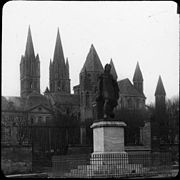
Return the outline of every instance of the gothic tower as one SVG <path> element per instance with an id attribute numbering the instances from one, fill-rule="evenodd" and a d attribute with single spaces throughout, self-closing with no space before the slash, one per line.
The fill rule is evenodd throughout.
<path id="1" fill-rule="evenodd" d="M 98 55 L 93 45 L 92 44 L 89 52 L 86 58 L 86 60 L 82 69 L 80 73 L 80 105 L 82 112 L 83 116 L 82 117 L 83 120 L 86 119 L 92 118 L 92 101 L 94 100 L 94 96 L 96 92 L 98 78 L 99 76 L 103 71 L 103 67 L 100 60 Z"/>
<path id="2" fill-rule="evenodd" d="M 166 92 L 165 91 L 161 77 L 160 75 L 158 81 L 156 88 L 155 95 L 155 105 L 156 111 L 159 111 L 164 112 L 166 108 L 165 101 Z"/>
<path id="3" fill-rule="evenodd" d="M 143 78 L 142 73 L 139 66 L 139 65 L 138 61 L 136 67 L 135 72 L 133 78 L 134 87 L 142 94 L 143 94 Z"/>
<path id="4" fill-rule="evenodd" d="M 166 113 L 166 109 L 165 98 L 166 94 L 161 77 L 160 75 L 159 77 L 155 92 L 155 114 L 154 118 L 152 122 L 152 129 L 151 131 L 152 137 L 155 136 L 157 137 L 156 140 L 153 140 L 152 138 L 152 148 L 160 150 L 162 148 L 161 144 L 168 142 L 168 136 L 169 128 L 168 121 L 168 117 Z"/>
<path id="5" fill-rule="evenodd" d="M 87 135 L 88 137 L 88 132 L 85 131 L 91 131 L 89 127 L 92 123 L 93 117 L 93 111 L 92 102 L 96 101 L 95 100 L 95 96 L 97 88 L 97 83 L 99 75 L 103 72 L 103 67 L 100 60 L 98 55 L 93 45 L 91 45 L 91 47 L 87 56 L 83 67 L 80 73 L 80 106 L 81 118 L 81 122 L 87 126 L 87 128 L 81 128 L 81 143 L 88 143 L 86 137 Z"/>
<path id="6" fill-rule="evenodd" d="M 50 60 L 49 71 L 49 80 L 50 92 L 57 92 L 65 94 L 70 94 L 70 86 L 69 71 L 69 67 L 68 58 L 66 61 L 66 65 L 65 62 L 64 55 L 61 41 L 60 37 L 59 28 L 58 29 L 56 41 L 54 53 L 53 61 Z"/>
<path id="7" fill-rule="evenodd" d="M 33 91 L 40 93 L 40 66 L 39 55 L 37 54 L 35 58 L 33 43 L 32 39 L 30 26 L 29 25 L 27 40 L 26 44 L 25 55 L 23 55 L 21 56 L 20 69 L 20 82 L 21 97 L 26 97 Z"/>

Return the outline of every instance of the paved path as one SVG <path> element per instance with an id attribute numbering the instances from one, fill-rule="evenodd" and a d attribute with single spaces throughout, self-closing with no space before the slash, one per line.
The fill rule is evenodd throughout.
<path id="1" fill-rule="evenodd" d="M 5 175 L 5 177 L 10 178 L 38 178 L 42 177 L 43 178 L 48 178 L 48 174 L 46 173 L 34 173 L 30 174 L 21 174 L 9 175 Z"/>

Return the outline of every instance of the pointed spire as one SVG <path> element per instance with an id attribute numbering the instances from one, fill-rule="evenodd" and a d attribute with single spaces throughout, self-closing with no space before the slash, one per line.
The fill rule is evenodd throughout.
<path id="1" fill-rule="evenodd" d="M 66 70 L 67 78 L 69 78 L 69 65 L 68 58 L 66 58 Z"/>
<path id="2" fill-rule="evenodd" d="M 66 68 L 67 66 L 69 70 L 69 65 L 68 58 L 66 58 Z"/>
<path id="3" fill-rule="evenodd" d="M 81 73 L 85 71 L 85 67 L 86 69 L 86 71 L 93 71 L 98 72 L 96 71 L 101 72 L 103 72 L 103 67 L 100 60 L 98 55 L 93 45 L 94 44 L 92 44 L 88 54 L 86 58 L 86 60 L 83 67 L 81 71 Z"/>
<path id="4" fill-rule="evenodd" d="M 165 97 L 166 94 L 163 83 L 160 75 L 158 81 L 156 88 L 155 95 L 155 96 L 160 95 L 164 95 Z"/>
<path id="5" fill-rule="evenodd" d="M 54 55 L 53 62 L 59 62 L 60 64 L 64 63 L 62 64 L 65 65 L 64 55 L 61 41 L 59 30 L 59 27 L 58 30 L 57 34 L 55 47 L 54 51 Z"/>
<path id="6" fill-rule="evenodd" d="M 112 57 L 110 61 L 111 68 L 111 72 L 110 72 L 114 78 L 116 81 L 118 77 L 115 69 L 114 64 L 112 60 Z"/>
<path id="7" fill-rule="evenodd" d="M 135 72 L 133 77 L 133 81 L 143 81 L 143 78 L 142 73 L 139 66 L 139 65 L 138 61 L 136 67 Z"/>
<path id="8" fill-rule="evenodd" d="M 27 40 L 26 44 L 25 55 L 26 57 L 30 57 L 34 58 L 35 56 L 34 50 L 33 43 L 32 39 L 30 26 L 29 25 L 28 32 Z"/>
<path id="9" fill-rule="evenodd" d="M 39 61 L 39 55 L 38 52 L 35 59 L 38 61 Z"/>

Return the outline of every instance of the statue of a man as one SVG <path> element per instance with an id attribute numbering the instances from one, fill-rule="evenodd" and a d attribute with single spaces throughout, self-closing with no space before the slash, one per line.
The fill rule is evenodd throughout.
<path id="1" fill-rule="evenodd" d="M 117 82 L 110 73 L 111 67 L 110 63 L 105 65 L 104 73 L 101 74 L 99 78 L 97 90 L 98 90 L 96 99 L 97 105 L 97 115 L 98 119 L 114 118 L 114 114 L 113 110 L 116 105 L 117 107 L 117 103 L 119 96 L 119 88 Z"/>

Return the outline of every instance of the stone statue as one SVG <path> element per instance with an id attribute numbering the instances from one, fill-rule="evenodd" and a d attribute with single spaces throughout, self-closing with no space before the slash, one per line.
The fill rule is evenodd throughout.
<path id="1" fill-rule="evenodd" d="M 116 105 L 117 107 L 117 103 L 119 96 L 119 88 L 117 82 L 110 73 L 111 67 L 110 63 L 105 65 L 104 73 L 101 74 L 98 81 L 97 94 L 96 100 L 97 112 L 97 119 L 101 119 L 114 118 L 114 114 L 113 110 Z"/>

